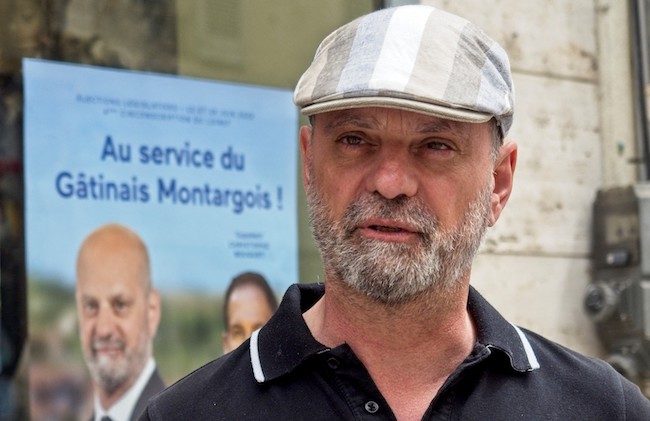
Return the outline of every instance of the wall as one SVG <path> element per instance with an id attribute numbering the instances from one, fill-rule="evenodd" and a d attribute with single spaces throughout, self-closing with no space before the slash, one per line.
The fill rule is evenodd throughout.
<path id="1" fill-rule="evenodd" d="M 590 241 L 591 207 L 597 190 L 603 186 L 633 182 L 635 170 L 627 161 L 635 155 L 630 89 L 627 10 L 625 2 L 617 0 L 526 0 L 426 0 L 422 1 L 460 15 L 476 23 L 502 45 L 510 55 L 516 89 L 515 122 L 508 139 L 520 145 L 514 191 L 503 215 L 489 234 L 474 267 L 472 283 L 512 322 L 536 331 L 575 350 L 591 355 L 602 356 L 603 349 L 595 333 L 594 325 L 582 311 L 583 291 L 590 278 Z"/>

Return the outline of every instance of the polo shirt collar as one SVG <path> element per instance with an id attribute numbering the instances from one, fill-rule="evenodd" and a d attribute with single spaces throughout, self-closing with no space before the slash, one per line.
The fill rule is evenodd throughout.
<path id="1" fill-rule="evenodd" d="M 468 302 L 468 309 L 473 319 L 477 329 L 478 343 L 489 348 L 506 354 L 513 369 L 520 372 L 532 371 L 540 368 L 536 355 L 526 334 L 523 330 L 504 319 L 497 310 L 488 303 L 474 288 L 470 286 Z"/>
<path id="2" fill-rule="evenodd" d="M 324 294 L 324 284 L 295 284 L 288 288 L 278 309 L 266 325 L 251 336 L 250 345 L 250 352 L 254 376 L 258 383 L 270 381 L 290 372 L 312 356 L 329 350 L 329 348 L 315 340 L 305 322 L 302 314 L 315 304 Z M 532 347 L 524 332 L 504 319 L 474 288 L 470 286 L 468 308 L 476 324 L 478 335 L 478 342 L 489 349 L 506 354 L 513 369 L 520 372 L 531 371 L 540 367 Z"/>
<path id="3" fill-rule="evenodd" d="M 255 379 L 260 383 L 277 378 L 289 372 L 311 356 L 329 349 L 314 338 L 304 320 L 302 314 L 314 305 L 324 294 L 324 284 L 299 285 L 294 283 L 286 292 L 279 307 L 271 319 L 259 330 L 253 333 L 250 343 L 251 357 Z"/>

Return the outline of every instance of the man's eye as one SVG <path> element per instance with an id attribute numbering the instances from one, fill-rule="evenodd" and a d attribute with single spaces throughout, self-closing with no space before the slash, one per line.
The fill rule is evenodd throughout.
<path id="1" fill-rule="evenodd" d="M 346 145 L 355 146 L 359 145 L 363 143 L 363 141 L 360 137 L 351 135 L 346 135 L 348 136 L 344 136 L 339 140 Z"/>
<path id="2" fill-rule="evenodd" d="M 245 332 L 240 328 L 232 328 L 231 331 L 231 337 L 235 338 L 236 339 L 240 339 L 245 337 Z"/>
<path id="3" fill-rule="evenodd" d="M 93 314 L 97 312 L 98 307 L 97 303 L 93 302 L 87 302 L 83 304 L 83 310 L 85 314 Z"/>
<path id="4" fill-rule="evenodd" d="M 450 148 L 447 144 L 440 142 L 435 141 L 431 141 L 426 144 L 427 149 L 440 150 L 449 150 Z"/>
<path id="5" fill-rule="evenodd" d="M 113 305 L 115 309 L 116 310 L 120 312 L 121 312 L 127 309 L 128 305 L 128 304 L 126 301 L 118 300 L 116 301 L 115 301 Z"/>

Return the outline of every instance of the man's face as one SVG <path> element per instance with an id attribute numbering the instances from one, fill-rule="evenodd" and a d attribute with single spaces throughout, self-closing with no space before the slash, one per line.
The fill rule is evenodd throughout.
<path id="1" fill-rule="evenodd" d="M 81 251 L 77 267 L 77 287 L 76 298 L 80 324 L 80 335 L 85 358 L 93 378 L 108 395 L 128 389 L 137 378 L 151 354 L 152 340 L 155 335 L 159 318 L 159 305 L 157 293 L 153 291 L 147 293 L 145 281 L 149 275 L 144 256 L 137 249 L 126 246 L 101 244 L 88 246 Z"/>
<path id="2" fill-rule="evenodd" d="M 272 316 L 273 312 L 263 291 L 254 285 L 249 285 L 245 284 L 233 290 L 230 296 L 228 304 L 228 323 L 227 330 L 223 336 L 224 352 L 230 352 L 236 348 L 249 337 L 256 330 L 262 327 Z"/>
<path id="3" fill-rule="evenodd" d="M 327 273 L 372 298 L 390 305 L 407 302 L 432 287 L 446 289 L 455 287 L 461 278 L 468 275 L 472 260 L 487 226 L 494 221 L 493 169 L 491 129 L 489 123 L 475 124 L 461 123 L 394 109 L 363 108 L 316 115 L 311 141 L 307 130 L 301 131 L 301 144 L 304 156 L 305 178 L 314 234 L 321 251 Z"/>

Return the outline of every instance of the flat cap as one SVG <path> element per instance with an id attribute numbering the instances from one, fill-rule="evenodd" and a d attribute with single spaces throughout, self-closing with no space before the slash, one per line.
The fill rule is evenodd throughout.
<path id="1" fill-rule="evenodd" d="M 506 52 L 479 28 L 465 19 L 429 6 L 411 5 L 380 10 L 361 17 L 339 28 L 322 41 L 310 66 L 299 80 L 294 93 L 294 101 L 305 115 L 359 107 L 387 107 L 408 110 L 458 121 L 479 123 L 495 118 L 504 138 L 512 125 L 514 106 L 514 90 L 509 62 Z"/>

